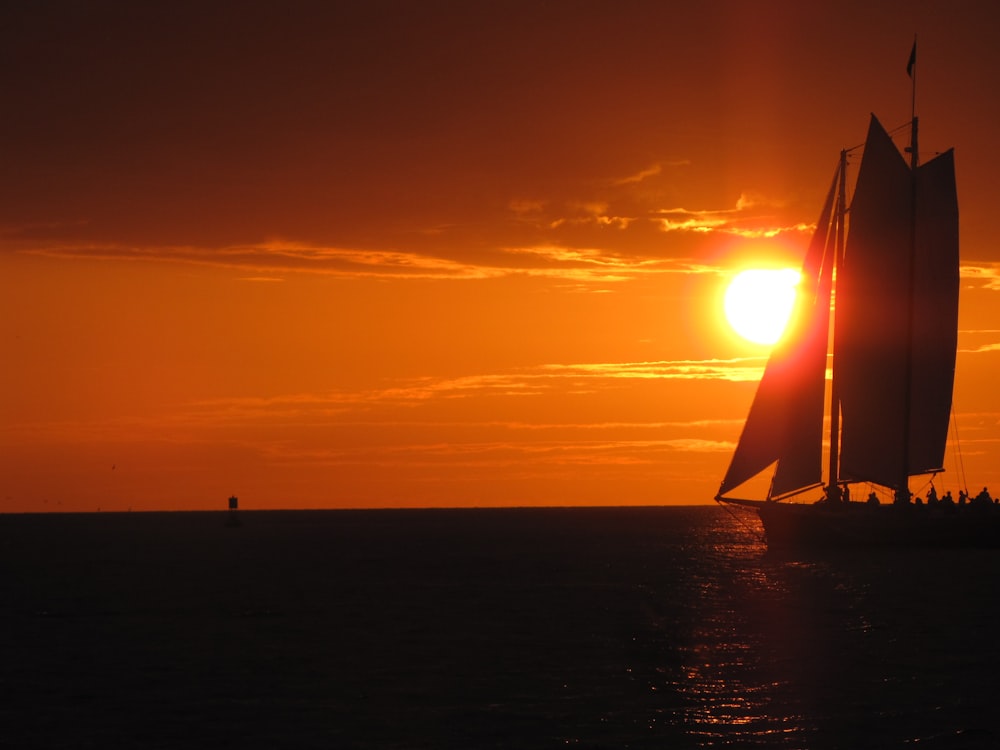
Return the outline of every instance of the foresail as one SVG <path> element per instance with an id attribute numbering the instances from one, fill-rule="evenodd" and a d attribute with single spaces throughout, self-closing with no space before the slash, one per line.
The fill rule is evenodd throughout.
<path id="1" fill-rule="evenodd" d="M 835 374 L 838 383 L 842 421 L 839 477 L 844 480 L 873 482 L 888 487 L 899 487 L 907 475 L 934 470 L 942 464 L 950 410 L 957 330 L 958 272 L 957 205 L 951 152 L 919 168 L 914 183 L 913 172 L 876 118 L 872 118 L 850 214 L 850 227 L 843 266 L 838 269 L 835 332 Z"/>
<path id="2" fill-rule="evenodd" d="M 822 438 L 825 380 L 829 327 L 832 253 L 828 253 L 831 235 L 831 214 L 838 181 L 835 177 L 807 253 L 789 329 L 771 352 L 739 441 L 719 492 L 720 496 L 747 481 L 777 462 L 771 496 L 782 496 L 820 483 L 822 475 Z"/>

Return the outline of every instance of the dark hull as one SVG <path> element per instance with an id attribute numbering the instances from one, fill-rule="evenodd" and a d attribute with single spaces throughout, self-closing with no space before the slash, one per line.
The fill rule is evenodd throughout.
<path id="1" fill-rule="evenodd" d="M 765 531 L 768 548 L 776 550 L 788 549 L 849 548 L 1000 548 L 1000 506 L 929 509 L 921 506 L 869 506 L 858 502 L 845 505 L 766 503 L 756 507 Z"/>

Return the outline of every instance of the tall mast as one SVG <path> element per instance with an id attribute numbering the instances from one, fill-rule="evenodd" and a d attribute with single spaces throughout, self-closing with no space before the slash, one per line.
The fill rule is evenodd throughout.
<path id="1" fill-rule="evenodd" d="M 919 163 L 918 154 L 918 120 L 915 107 L 916 97 L 917 73 L 916 57 L 917 51 L 917 39 L 915 34 L 912 49 L 907 67 L 907 72 L 911 80 L 911 139 L 910 146 L 907 150 L 911 156 L 911 169 L 915 171 Z"/>
<path id="2" fill-rule="evenodd" d="M 903 439 L 902 452 L 902 470 L 896 494 L 896 502 L 909 503 L 910 498 L 909 485 L 911 428 L 912 419 L 913 359 L 914 345 L 913 338 L 916 297 L 915 292 L 916 275 L 917 171 L 919 163 L 918 138 L 918 120 L 915 108 L 916 86 L 916 36 L 907 67 L 912 84 L 911 103 L 911 130 L 910 145 L 906 150 L 910 155 L 910 237 L 909 282 L 907 290 L 906 371 L 905 379 Z"/>
<path id="3" fill-rule="evenodd" d="M 840 400 L 837 376 L 836 358 L 832 358 L 830 430 L 829 477 L 828 486 L 831 499 L 839 501 L 842 497 L 839 480 L 839 462 Z M 843 264 L 845 244 L 846 190 L 847 150 L 842 150 L 840 158 L 838 194 L 836 216 L 836 232 L 834 261 L 834 272 Z M 836 304 L 836 294 L 834 298 Z"/>

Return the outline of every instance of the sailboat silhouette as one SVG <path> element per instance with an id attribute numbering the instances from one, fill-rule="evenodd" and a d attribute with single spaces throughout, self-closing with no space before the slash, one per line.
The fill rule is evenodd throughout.
<path id="1" fill-rule="evenodd" d="M 715 500 L 757 508 L 771 547 L 866 545 L 1000 546 L 1000 510 L 987 501 L 970 504 L 967 513 L 947 504 L 930 507 L 912 501 L 908 479 L 942 471 L 950 418 L 957 346 L 959 283 L 958 205 L 953 150 L 949 150 L 920 165 L 917 144 L 918 121 L 915 115 L 910 124 L 909 164 L 878 119 L 872 115 L 851 203 L 846 199 L 849 156 L 860 147 L 843 151 L 804 261 L 800 289 L 789 330 L 771 353 L 730 464 Z M 775 469 L 766 499 L 733 498 L 732 491 L 773 465 Z M 824 423 L 829 410 L 827 474 L 822 502 L 811 504 L 782 502 L 824 485 Z M 851 484 L 871 485 L 870 502 L 850 502 Z M 892 502 L 876 507 L 876 487 L 888 492 Z M 827 361 L 831 361 L 830 399 L 826 399 Z"/>

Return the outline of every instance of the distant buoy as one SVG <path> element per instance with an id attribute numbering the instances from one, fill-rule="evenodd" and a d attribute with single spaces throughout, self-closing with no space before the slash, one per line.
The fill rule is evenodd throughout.
<path id="1" fill-rule="evenodd" d="M 235 496 L 230 496 L 228 502 L 228 506 L 230 510 L 238 510 L 238 498 Z"/>

